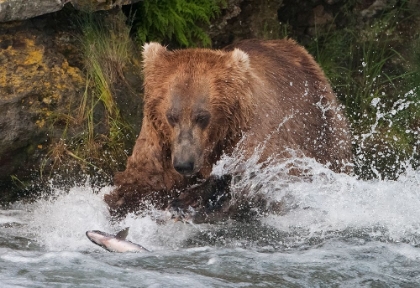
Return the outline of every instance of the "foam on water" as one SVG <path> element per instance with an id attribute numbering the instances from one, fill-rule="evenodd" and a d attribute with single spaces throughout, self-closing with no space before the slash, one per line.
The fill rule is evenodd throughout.
<path id="1" fill-rule="evenodd" d="M 170 221 L 164 224 L 157 224 L 154 214 L 162 215 L 162 212 L 150 210 L 147 216 L 139 217 L 130 214 L 120 222 L 112 223 L 107 207 L 103 199 L 103 195 L 108 193 L 114 188 L 109 186 L 101 189 L 98 194 L 88 185 L 79 185 L 72 188 L 68 191 L 55 189 L 52 196 L 41 199 L 34 203 L 26 204 L 18 203 L 14 205 L 16 210 L 7 210 L 0 212 L 0 223 L 10 224 L 15 223 L 21 223 L 14 232 L 17 236 L 33 239 L 47 251 L 90 251 L 102 249 L 94 245 L 87 239 L 85 232 L 89 230 L 99 230 L 114 234 L 126 227 L 131 227 L 127 239 L 141 244 L 151 250 L 176 249 L 185 238 L 193 231 L 197 229 L 192 225 L 187 225 L 183 223 Z"/>
<path id="2" fill-rule="evenodd" d="M 29 210 L 27 217 L 26 230 L 28 234 L 34 233 L 37 241 L 49 251 L 72 251 L 89 248 L 89 244 L 85 240 L 85 232 L 93 228 L 95 229 L 110 230 L 110 225 L 107 216 L 107 209 L 105 204 L 101 200 L 102 194 L 110 190 L 105 188 L 98 194 L 93 193 L 93 189 L 85 185 L 80 186 L 76 186 L 67 191 L 56 189 L 54 195 L 45 199 L 40 199 L 36 203 L 25 205 L 25 209 Z"/>
<path id="3" fill-rule="evenodd" d="M 265 221 L 282 230 L 299 227 L 305 229 L 311 233 L 323 233 L 329 231 L 343 231 L 347 229 L 360 229 L 372 232 L 368 233 L 373 237 L 378 236 L 385 236 L 394 241 L 413 241 L 415 245 L 420 239 L 420 226 L 418 220 L 420 216 L 419 173 L 411 171 L 413 177 L 404 177 L 398 181 L 359 181 L 345 175 L 337 175 L 333 182 L 328 182 L 318 179 L 311 183 L 303 183 L 290 187 L 290 193 L 294 198 L 297 207 L 284 216 L 268 216 Z"/>
<path id="4" fill-rule="evenodd" d="M 420 171 L 409 169 L 396 180 L 375 180 L 365 181 L 346 174 L 335 173 L 312 159 L 292 159 L 283 163 L 276 163 L 272 161 L 260 164 L 253 158 L 245 162 L 238 162 L 238 157 L 223 157 L 214 170 L 217 174 L 221 175 L 227 171 L 232 170 L 238 165 L 248 173 L 233 184 L 232 189 L 233 197 L 246 191 L 251 199 L 257 195 L 262 195 L 269 200 L 282 202 L 287 213 L 280 215 L 274 213 L 265 217 L 262 222 L 270 225 L 282 231 L 305 231 L 300 237 L 324 236 L 328 233 L 332 233 L 340 231 L 351 233 L 357 231 L 365 233 L 374 238 L 382 238 L 388 241 L 402 241 L 417 245 L 420 241 L 420 183 Z M 291 164 L 303 171 L 303 177 L 295 177 L 288 175 Z"/>

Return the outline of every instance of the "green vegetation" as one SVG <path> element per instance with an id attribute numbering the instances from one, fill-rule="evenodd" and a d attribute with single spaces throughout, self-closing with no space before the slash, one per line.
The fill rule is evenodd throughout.
<path id="1" fill-rule="evenodd" d="M 137 36 L 140 44 L 150 41 L 173 43 L 183 47 L 198 46 L 202 46 L 207 47 L 211 45 L 211 39 L 201 27 L 202 24 L 206 25 L 210 25 L 210 19 L 218 14 L 221 6 L 225 5 L 225 0 L 145 0 L 135 6 L 135 23 L 134 27 L 137 31 Z"/>
<path id="2" fill-rule="evenodd" d="M 80 21 L 81 34 L 80 41 L 87 76 L 86 87 L 77 109 L 69 111 L 65 118 L 66 127 L 59 142 L 55 143 L 49 153 L 48 158 L 54 159 L 52 165 L 58 167 L 64 163 L 74 162 L 86 172 L 92 171 L 96 174 L 104 173 L 110 176 L 124 164 L 128 153 L 126 146 L 132 146 L 134 142 L 134 131 L 121 115 L 116 100 L 116 87 L 127 86 L 124 74 L 125 67 L 133 61 L 133 45 L 130 35 L 130 27 L 126 25 L 126 18 L 121 12 L 116 15 L 108 16 L 104 14 L 84 14 Z"/>
<path id="3" fill-rule="evenodd" d="M 307 47 L 320 64 L 331 81 L 338 96 L 344 104 L 353 130 L 356 166 L 355 172 L 363 178 L 395 178 L 410 165 L 416 165 L 414 160 L 418 155 L 420 147 L 419 135 L 420 121 L 420 50 L 418 43 L 412 47 L 405 47 L 400 43 L 404 42 L 395 31 L 406 21 L 410 21 L 410 17 L 404 17 L 406 12 L 403 8 L 387 11 L 362 27 L 355 24 L 342 30 L 328 29 L 318 33 L 315 40 Z"/>
<path id="4" fill-rule="evenodd" d="M 132 43 L 130 36 L 130 28 L 125 23 L 126 19 L 123 13 L 110 17 L 94 18 L 92 13 L 82 24 L 83 37 L 81 41 L 83 49 L 88 82 L 78 113 L 78 121 L 84 121 L 86 129 L 73 144 L 76 149 L 74 154 L 81 159 L 93 159 L 100 160 L 101 164 L 115 165 L 115 159 L 126 159 L 124 143 L 134 137 L 131 127 L 122 118 L 118 107 L 115 101 L 115 91 L 114 86 L 125 79 L 123 72 L 126 65 L 131 61 Z M 107 155 L 113 155 L 114 159 L 110 163 Z"/>

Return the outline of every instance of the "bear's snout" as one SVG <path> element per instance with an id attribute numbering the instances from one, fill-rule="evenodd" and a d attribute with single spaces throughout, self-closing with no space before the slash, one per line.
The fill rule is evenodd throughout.
<path id="1" fill-rule="evenodd" d="M 200 170 L 202 161 L 201 160 L 202 152 L 199 139 L 203 138 L 197 130 L 184 124 L 185 127 L 179 129 L 175 129 L 175 141 L 173 141 L 171 155 L 172 153 L 172 164 L 174 169 L 180 174 L 184 176 L 191 176 L 196 173 Z"/>
<path id="2" fill-rule="evenodd" d="M 191 158 L 188 159 L 183 161 L 178 158 L 174 158 L 173 165 L 175 170 L 179 173 L 186 176 L 192 175 L 194 171 L 194 160 Z"/>

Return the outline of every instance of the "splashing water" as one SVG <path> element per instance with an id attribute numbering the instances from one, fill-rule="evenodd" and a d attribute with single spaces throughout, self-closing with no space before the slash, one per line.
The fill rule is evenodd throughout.
<path id="1" fill-rule="evenodd" d="M 362 116 L 362 122 L 368 123 L 372 120 L 372 124 L 368 127 L 361 128 L 360 135 L 354 135 L 355 153 L 355 165 L 359 172 L 360 176 L 366 179 L 370 178 L 395 179 L 404 171 L 414 166 L 419 167 L 420 133 L 420 127 L 416 124 L 411 124 L 406 115 L 414 114 L 419 110 L 420 104 L 418 94 L 419 89 L 417 88 L 409 91 L 391 105 L 388 103 L 382 102 L 380 97 L 373 98 L 371 102 L 371 107 L 374 111 L 374 119 L 368 119 L 372 116 L 366 115 Z M 383 91 L 381 97 L 387 97 Z M 412 115 L 412 119 L 416 119 L 416 115 Z M 354 127 L 360 124 L 355 122 Z"/>

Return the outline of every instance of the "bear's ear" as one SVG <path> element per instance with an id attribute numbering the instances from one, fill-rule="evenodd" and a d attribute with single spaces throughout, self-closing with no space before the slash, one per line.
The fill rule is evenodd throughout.
<path id="1" fill-rule="evenodd" d="M 231 55 L 234 62 L 240 68 L 246 71 L 247 70 L 249 69 L 250 64 L 249 55 L 243 51 L 237 48 L 236 48 L 230 53 L 232 53 Z"/>
<path id="2" fill-rule="evenodd" d="M 166 47 L 164 47 L 160 44 L 155 42 L 150 42 L 152 43 L 146 43 L 143 47 L 143 54 L 142 52 L 143 58 L 143 62 L 145 67 L 152 64 L 157 58 L 160 54 L 161 55 L 167 51 Z"/>

